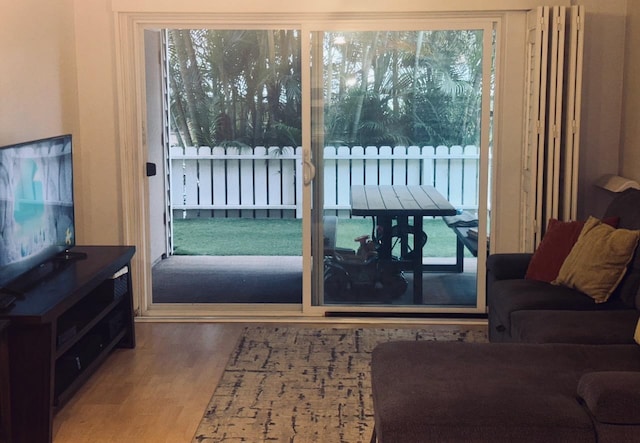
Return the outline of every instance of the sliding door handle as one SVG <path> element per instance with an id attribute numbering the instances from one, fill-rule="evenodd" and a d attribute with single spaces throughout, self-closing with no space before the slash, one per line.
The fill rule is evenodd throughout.
<path id="1" fill-rule="evenodd" d="M 310 185 L 315 176 L 315 167 L 311 161 L 308 154 L 305 154 L 305 158 L 303 160 L 303 182 L 305 186 Z"/>

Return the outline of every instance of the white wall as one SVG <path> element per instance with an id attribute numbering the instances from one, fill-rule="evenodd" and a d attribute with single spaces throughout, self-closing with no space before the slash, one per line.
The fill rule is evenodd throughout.
<path id="1" fill-rule="evenodd" d="M 76 133 L 78 109 L 76 87 L 75 53 L 73 13 L 73 0 L 64 0 L 53 2 L 44 2 L 37 0 L 0 0 L 0 61 L 0 145 L 26 141 L 68 133 Z"/>
<path id="2" fill-rule="evenodd" d="M 628 177 L 640 182 L 640 84 L 638 77 L 640 70 L 640 0 L 628 0 L 628 7 L 627 28 L 624 79 L 623 115 L 622 142 L 619 171 L 622 176 Z"/>
<path id="3" fill-rule="evenodd" d="M 113 36 L 109 2 L 77 2 L 70 0 L 45 1 L 37 0 L 0 0 L 1 19 L 0 34 L 0 54 L 2 58 L 2 71 L 0 75 L 0 145 L 69 133 L 73 134 L 77 243 L 98 244 L 120 243 L 122 236 L 120 230 L 120 193 L 115 138 L 115 119 L 113 79 L 114 61 L 112 51 Z M 90 3 L 91 15 L 82 15 L 82 8 Z M 91 20 L 91 16 L 98 16 L 98 20 Z"/>
<path id="4" fill-rule="evenodd" d="M 95 244 L 123 244 L 122 215 L 122 189 L 120 172 L 116 101 L 114 36 L 113 19 L 109 0 L 83 0 L 75 2 L 75 20 L 79 111 L 79 131 L 82 144 L 86 153 L 76 165 L 82 172 L 82 219 L 77 229 L 82 232 L 86 243 Z"/>
<path id="5" fill-rule="evenodd" d="M 269 1 L 245 0 L 237 0 L 233 2 L 214 2 L 210 0 L 184 0 L 180 2 L 173 0 L 113 0 L 112 4 L 115 10 L 127 12 L 205 12 L 227 13 L 232 12 L 258 12 L 278 14 L 292 12 L 299 12 L 326 13 L 319 18 L 325 18 L 331 14 L 340 14 L 347 11 L 366 12 L 425 11 L 435 12 L 504 10 L 502 11 L 531 9 L 541 5 L 569 5 L 571 0 L 415 0 L 325 0 L 321 2 L 302 2 L 298 0 L 273 0 Z"/>
<path id="6" fill-rule="evenodd" d="M 610 200 L 608 193 L 595 187 L 594 183 L 602 174 L 617 173 L 620 159 L 620 142 L 621 116 L 623 93 L 623 70 L 625 51 L 625 18 L 628 0 L 579 0 L 572 3 L 586 6 L 583 88 L 582 117 L 580 136 L 580 152 L 578 210 L 579 218 L 583 219 L 590 215 L 601 216 Z"/>
<path id="7" fill-rule="evenodd" d="M 73 135 L 74 178 L 77 222 L 76 241 L 83 244 L 87 238 L 85 227 L 89 209 L 85 203 L 85 191 L 87 187 L 87 177 L 81 165 L 87 158 L 88 154 L 82 145 L 79 130 L 75 43 L 74 0 L 47 1 L 33 0 L 0 0 L 0 61 L 0 146 L 69 133 Z"/>

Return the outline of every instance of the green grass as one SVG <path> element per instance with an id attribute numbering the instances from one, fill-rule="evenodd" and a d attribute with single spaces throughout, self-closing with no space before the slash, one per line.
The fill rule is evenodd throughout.
<path id="1" fill-rule="evenodd" d="M 223 256 L 246 255 L 271 255 L 275 256 L 302 255 L 302 221 L 295 219 L 251 219 L 229 218 L 200 218 L 196 219 L 174 219 L 174 253 L 178 255 L 212 255 Z M 439 219 L 424 219 L 424 230 L 428 236 L 428 241 L 423 254 L 426 257 L 455 257 L 455 233 Z M 371 218 L 342 219 L 338 220 L 337 237 L 337 247 L 357 249 L 358 243 L 353 240 L 363 234 L 370 235 L 372 228 Z"/>

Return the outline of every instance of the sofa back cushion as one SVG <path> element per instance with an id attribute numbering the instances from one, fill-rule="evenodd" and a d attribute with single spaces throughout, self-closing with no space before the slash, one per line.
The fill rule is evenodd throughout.
<path id="1" fill-rule="evenodd" d="M 640 229 L 640 190 L 628 189 L 615 197 L 608 207 L 604 217 L 619 216 L 618 227 L 626 229 L 636 230 Z M 626 305 L 640 310 L 640 254 L 637 247 L 635 254 L 628 266 L 626 274 L 610 298 L 618 298 Z"/>

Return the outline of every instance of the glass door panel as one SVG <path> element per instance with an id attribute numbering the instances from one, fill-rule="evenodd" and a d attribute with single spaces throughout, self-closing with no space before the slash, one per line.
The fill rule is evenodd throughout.
<path id="1" fill-rule="evenodd" d="M 323 270 L 316 275 L 315 305 L 339 309 L 388 308 L 474 308 L 477 303 L 477 256 L 479 250 L 486 251 L 485 222 L 478 222 L 486 210 L 487 193 L 480 190 L 489 165 L 482 160 L 481 151 L 487 150 L 488 110 L 489 63 L 493 55 L 492 34 L 486 27 L 453 29 L 376 31 L 328 31 L 312 33 L 312 149 L 317 169 L 314 196 L 315 219 L 323 224 Z"/>
<path id="2" fill-rule="evenodd" d="M 300 312 L 302 302 L 302 228 L 303 218 L 301 161 L 302 157 L 301 35 L 298 29 L 168 29 L 167 34 L 167 82 L 169 110 L 169 160 L 172 179 L 167 193 L 171 195 L 172 208 L 167 215 L 172 220 L 174 247 L 153 267 L 153 303 L 216 303 L 216 309 L 242 309 L 242 304 L 258 304 Z"/>

